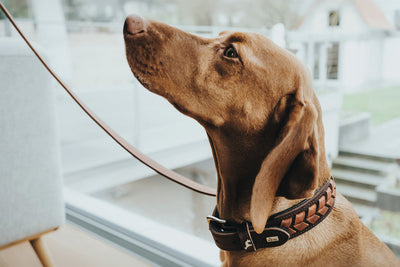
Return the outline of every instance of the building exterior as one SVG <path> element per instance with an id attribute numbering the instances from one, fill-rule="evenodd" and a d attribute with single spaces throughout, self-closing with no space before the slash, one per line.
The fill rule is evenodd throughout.
<path id="1" fill-rule="evenodd" d="M 288 34 L 288 46 L 297 52 L 298 56 L 308 64 L 313 75 L 316 88 L 324 88 L 337 87 L 345 94 L 368 89 L 376 86 L 400 84 L 400 54 L 397 50 L 400 46 L 400 32 L 396 27 L 398 23 L 397 13 L 400 9 L 400 5 L 395 3 L 390 5 L 380 4 L 386 8 L 384 12 L 373 0 L 315 0 L 299 24 L 297 30 Z M 389 20 L 386 14 L 393 14 Z"/>

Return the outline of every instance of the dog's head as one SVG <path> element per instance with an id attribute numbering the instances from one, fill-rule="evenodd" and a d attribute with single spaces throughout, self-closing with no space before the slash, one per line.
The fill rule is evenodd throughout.
<path id="1" fill-rule="evenodd" d="M 214 39 L 208 39 L 195 36 L 161 23 L 135 16 L 129 16 L 125 22 L 124 31 L 127 58 L 132 71 L 138 80 L 149 90 L 164 97 L 183 113 L 195 119 L 207 129 L 223 129 L 235 134 L 250 137 L 261 132 L 273 131 L 270 148 L 261 162 L 258 175 L 254 178 L 253 193 L 251 197 L 251 219 L 256 231 L 260 232 L 264 226 L 272 206 L 273 199 L 277 193 L 289 197 L 296 197 L 315 186 L 315 178 L 318 172 L 318 143 L 323 135 L 322 124 L 316 122 L 321 113 L 318 102 L 311 85 L 311 77 L 307 69 L 289 52 L 279 47 L 263 35 L 251 33 L 224 32 Z M 300 173 L 292 170 L 295 165 L 303 167 Z"/>

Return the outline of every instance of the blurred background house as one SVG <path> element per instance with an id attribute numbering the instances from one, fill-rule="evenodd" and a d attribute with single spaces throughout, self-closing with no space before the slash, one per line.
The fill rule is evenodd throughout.
<path id="1" fill-rule="evenodd" d="M 398 106 L 400 95 L 400 2 L 395 0 L 206 0 L 198 1 L 176 0 L 31 0 L 6 0 L 5 4 L 18 19 L 18 23 L 32 40 L 42 47 L 51 63 L 62 77 L 86 103 L 120 134 L 135 146 L 164 165 L 202 183 L 216 186 L 215 170 L 206 134 L 196 122 L 182 115 L 163 99 L 148 92 L 133 77 L 126 61 L 122 33 L 123 21 L 127 14 L 135 13 L 174 25 L 190 32 L 208 37 L 216 36 L 222 30 L 253 31 L 267 35 L 274 41 L 292 51 L 309 67 L 314 79 L 314 86 L 323 108 L 327 153 L 340 191 L 351 200 L 367 225 L 377 233 L 400 255 L 400 217 L 400 203 L 388 208 L 387 203 L 399 203 L 400 195 L 397 183 L 398 167 L 395 162 L 400 156 L 400 110 Z M 190 192 L 164 180 L 134 160 L 111 140 L 54 84 L 56 97 L 68 221 L 106 238 L 130 251 L 141 255 L 151 262 L 175 264 L 212 265 L 218 261 L 218 253 L 208 233 L 205 217 L 214 209 L 215 200 Z M 0 42 L 5 38 L 18 38 L 0 12 Z M 170 235 L 179 236 L 182 242 L 171 240 Z M 189 246 L 197 246 L 196 254 L 188 250 Z"/>
<path id="2" fill-rule="evenodd" d="M 341 1 L 331 1 L 327 0 L 313 2 L 303 18 L 297 26 L 297 31 L 291 37 L 293 47 L 299 47 L 298 52 L 304 61 L 309 65 L 314 77 L 316 84 L 324 86 L 328 84 L 340 88 L 346 94 L 369 89 L 385 84 L 399 84 L 398 63 L 400 59 L 400 55 L 397 51 L 400 44 L 400 35 L 397 30 L 399 17 L 400 3 L 390 5 L 385 9 L 391 19 L 389 19 L 379 6 L 371 0 Z M 296 43 L 299 39 L 303 40 L 300 44 Z"/>

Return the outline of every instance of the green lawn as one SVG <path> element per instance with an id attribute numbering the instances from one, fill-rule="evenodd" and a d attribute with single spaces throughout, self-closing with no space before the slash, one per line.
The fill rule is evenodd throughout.
<path id="1" fill-rule="evenodd" d="M 380 124 L 387 121 L 400 116 L 400 87 L 389 87 L 385 88 L 378 88 L 365 92 L 349 95 L 345 95 L 342 109 L 348 111 L 363 111 L 370 112 L 372 116 L 372 124 L 375 125 Z"/>
<path id="2" fill-rule="evenodd" d="M 375 218 L 368 226 L 375 234 L 379 234 L 379 235 L 397 238 L 399 239 L 400 237 L 400 214 L 399 212 L 381 211 L 380 214 L 380 218 Z"/>

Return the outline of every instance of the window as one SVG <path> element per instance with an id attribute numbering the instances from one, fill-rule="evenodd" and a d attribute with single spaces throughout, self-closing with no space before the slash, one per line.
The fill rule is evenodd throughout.
<path id="1" fill-rule="evenodd" d="M 271 32 L 265 28 L 265 16 L 254 16 L 257 10 L 265 10 L 267 6 L 249 9 L 232 5 L 223 13 L 210 13 L 213 2 L 203 0 L 185 1 L 170 0 L 166 1 L 114 1 L 115 5 L 98 5 L 92 0 L 77 0 L 47 1 L 64 5 L 66 20 L 56 24 L 63 28 L 46 27 L 52 24 L 55 10 L 61 13 L 63 9 L 40 5 L 38 16 L 30 16 L 18 2 L 39 3 L 35 0 L 5 0 L 16 7 L 15 14 L 25 19 L 19 21 L 30 37 L 34 36 L 38 43 L 46 45 L 44 51 L 57 51 L 64 57 L 59 58 L 49 55 L 49 59 L 60 60 L 60 66 L 69 61 L 72 65 L 60 72 L 66 76 L 70 67 L 74 70 L 68 82 L 76 93 L 120 134 L 146 154 L 167 167 L 193 180 L 212 187 L 217 187 L 215 167 L 207 135 L 202 127 L 191 119 L 181 114 L 164 99 L 144 89 L 132 74 L 126 61 L 125 49 L 121 31 L 124 24 L 125 15 L 132 12 L 181 27 L 186 31 L 207 37 L 215 37 L 219 31 L 256 31 L 270 36 Z M 209 232 L 205 217 L 211 213 L 216 204 L 215 199 L 192 192 L 164 179 L 131 157 L 120 148 L 61 93 L 57 97 L 57 108 L 59 117 L 62 160 L 68 221 L 78 225 L 119 246 L 137 257 L 157 266 L 214 266 L 220 264 L 219 252 Z M 305 30 L 287 31 L 285 38 L 292 51 L 309 64 L 314 80 L 313 86 L 321 100 L 326 126 L 326 142 L 327 154 L 334 158 L 339 154 L 338 135 L 340 128 L 339 120 L 343 94 L 352 93 L 353 88 L 365 90 L 371 84 L 395 81 L 400 84 L 398 72 L 400 59 L 396 54 L 398 43 L 395 34 L 385 35 L 385 39 L 379 39 L 386 51 L 378 61 L 382 66 L 382 76 L 373 75 L 377 64 L 367 64 L 369 41 L 362 30 L 349 38 L 336 31 L 347 22 L 341 20 L 341 6 L 329 6 L 323 14 L 323 27 L 327 34 L 315 31 L 314 25 L 304 25 Z M 373 94 L 366 90 L 356 98 L 345 98 L 345 107 L 350 112 L 355 107 L 366 108 L 385 107 L 375 111 L 379 120 L 381 111 L 385 112 L 383 120 L 399 117 L 396 99 L 400 91 L 400 85 L 387 89 L 378 87 Z M 192 25 L 195 12 L 204 13 L 204 18 L 232 17 L 238 20 L 209 20 L 219 22 L 214 26 Z M 371 207 L 361 208 L 361 214 L 367 222 L 374 220 L 377 203 L 367 200 Z M 290 29 L 292 22 L 284 22 L 285 17 L 297 17 L 294 8 L 283 8 L 284 15 L 272 23 L 283 22 Z M 6 29 L 0 13 L 0 35 L 12 35 L 12 31 Z M 65 40 L 61 41 L 45 38 L 55 33 L 65 33 Z M 400 8 L 394 12 L 394 24 L 400 31 Z M 366 185 L 353 183 L 355 190 L 347 191 L 347 196 L 352 197 L 358 186 L 363 190 Z M 383 92 L 384 102 L 366 101 Z M 373 184 L 367 194 L 377 194 Z M 388 218 L 388 222 L 398 223 L 400 217 L 398 213 L 398 220 Z M 280 7 L 279 1 L 273 0 L 274 6 Z M 43 21 L 45 27 L 34 27 Z M 400 180 L 398 185 L 390 184 L 400 190 Z M 39 15 L 46 18 L 34 21 Z M 229 0 L 218 0 L 224 5 Z M 374 231 L 384 228 L 376 225 Z M 60 53 L 63 47 L 67 48 L 65 53 Z M 227 27 L 228 23 L 233 26 L 242 28 Z M 342 180 L 346 189 L 345 176 Z M 61 19 L 63 14 L 56 14 Z M 389 231 L 385 235 L 391 237 Z"/>
<path id="2" fill-rule="evenodd" d="M 331 10 L 329 13 L 329 26 L 332 27 L 336 27 L 340 25 L 340 14 L 338 10 Z"/>
<path id="3" fill-rule="evenodd" d="M 320 79 L 320 59 L 321 43 L 316 43 L 314 47 L 314 68 L 313 75 L 316 80 Z"/>
<path id="4" fill-rule="evenodd" d="M 328 47 L 327 56 L 327 79 L 338 79 L 338 71 L 339 51 L 339 44 L 337 43 L 332 43 L 330 47 Z"/>

